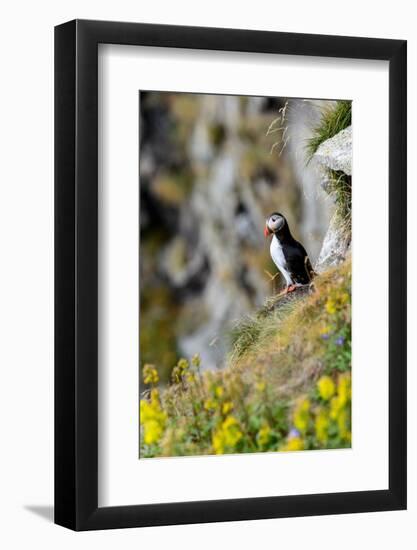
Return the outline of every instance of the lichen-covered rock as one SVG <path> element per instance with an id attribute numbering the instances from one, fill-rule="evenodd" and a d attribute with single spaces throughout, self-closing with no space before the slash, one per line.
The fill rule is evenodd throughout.
<path id="1" fill-rule="evenodd" d="M 352 127 L 349 126 L 331 138 L 323 142 L 318 148 L 314 156 L 317 161 L 325 167 L 335 171 L 342 171 L 348 175 L 352 175 Z"/>
<path id="2" fill-rule="evenodd" d="M 350 247 L 351 241 L 350 234 L 343 230 L 336 212 L 331 221 L 328 230 L 323 241 L 322 248 L 319 257 L 315 266 L 316 271 L 321 272 L 330 267 L 338 265 L 345 260 L 350 251 Z"/>

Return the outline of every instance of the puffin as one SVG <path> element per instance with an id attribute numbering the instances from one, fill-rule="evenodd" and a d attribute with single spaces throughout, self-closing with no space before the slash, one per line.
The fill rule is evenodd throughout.
<path id="1" fill-rule="evenodd" d="M 277 212 L 273 212 L 266 220 L 264 231 L 265 239 L 272 235 L 270 247 L 270 252 L 272 260 L 279 270 L 285 280 L 286 286 L 284 293 L 292 292 L 301 286 L 310 284 L 315 274 L 306 250 L 301 243 L 294 239 L 290 231 L 288 223 L 285 217 L 281 214 Z"/>

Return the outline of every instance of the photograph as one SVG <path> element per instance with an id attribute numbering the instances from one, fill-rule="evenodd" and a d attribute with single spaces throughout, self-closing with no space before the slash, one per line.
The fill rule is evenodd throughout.
<path id="1" fill-rule="evenodd" d="M 352 446 L 351 395 L 352 100 L 344 99 L 264 97 L 143 90 L 139 91 L 139 379 L 139 458 L 344 449 Z"/>

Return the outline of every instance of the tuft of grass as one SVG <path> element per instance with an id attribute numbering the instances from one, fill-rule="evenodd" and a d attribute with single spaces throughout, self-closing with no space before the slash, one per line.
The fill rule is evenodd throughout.
<path id="1" fill-rule="evenodd" d="M 352 101 L 346 100 L 339 100 L 335 106 L 324 108 L 320 122 L 313 130 L 313 136 L 308 140 L 307 145 L 308 158 L 311 159 L 314 154 L 322 143 L 334 136 L 352 124 L 351 106 Z"/>
<path id="2" fill-rule="evenodd" d="M 293 294 L 273 296 L 267 299 L 263 307 L 254 315 L 246 316 L 233 327 L 229 334 L 232 351 L 229 360 L 229 364 L 237 360 L 249 350 L 254 350 L 260 337 L 265 338 L 265 332 L 272 336 L 276 329 L 277 324 L 283 319 L 288 316 L 298 301 L 305 292 L 299 290 Z"/>
<path id="3" fill-rule="evenodd" d="M 352 186 L 351 177 L 341 171 L 328 170 L 327 173 L 328 180 L 327 189 L 328 194 L 334 198 L 336 209 L 337 220 L 342 233 L 349 239 L 351 234 L 352 206 Z"/>
<path id="4" fill-rule="evenodd" d="M 256 316 L 246 316 L 239 323 L 234 326 L 230 332 L 230 338 L 234 353 L 238 357 L 242 356 L 246 351 L 256 344 L 262 330 L 261 320 Z"/>

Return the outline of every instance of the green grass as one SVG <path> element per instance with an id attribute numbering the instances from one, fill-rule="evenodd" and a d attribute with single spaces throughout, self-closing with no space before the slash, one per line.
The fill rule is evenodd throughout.
<path id="1" fill-rule="evenodd" d="M 351 225 L 352 215 L 351 211 L 352 207 L 352 186 L 351 177 L 341 171 L 328 170 L 327 172 L 328 180 L 327 191 L 334 199 L 336 210 L 336 214 L 341 231 L 350 240 L 351 232 Z"/>
<path id="2" fill-rule="evenodd" d="M 308 140 L 307 145 L 308 158 L 311 159 L 314 154 L 323 142 L 331 138 L 341 131 L 350 126 L 352 122 L 351 105 L 352 102 L 347 100 L 339 100 L 335 106 L 329 107 L 323 110 L 320 123 L 313 130 L 313 136 Z"/>
<path id="3" fill-rule="evenodd" d="M 247 315 L 232 328 L 229 335 L 231 344 L 232 352 L 229 359 L 229 364 L 237 360 L 249 350 L 255 348 L 261 336 L 264 338 L 270 334 L 265 335 L 265 328 L 269 328 L 269 332 L 272 337 L 276 329 L 276 325 L 289 314 L 296 304 L 297 300 L 302 294 L 299 292 L 293 294 L 272 296 L 268 299 L 260 310 L 253 315 Z"/>

